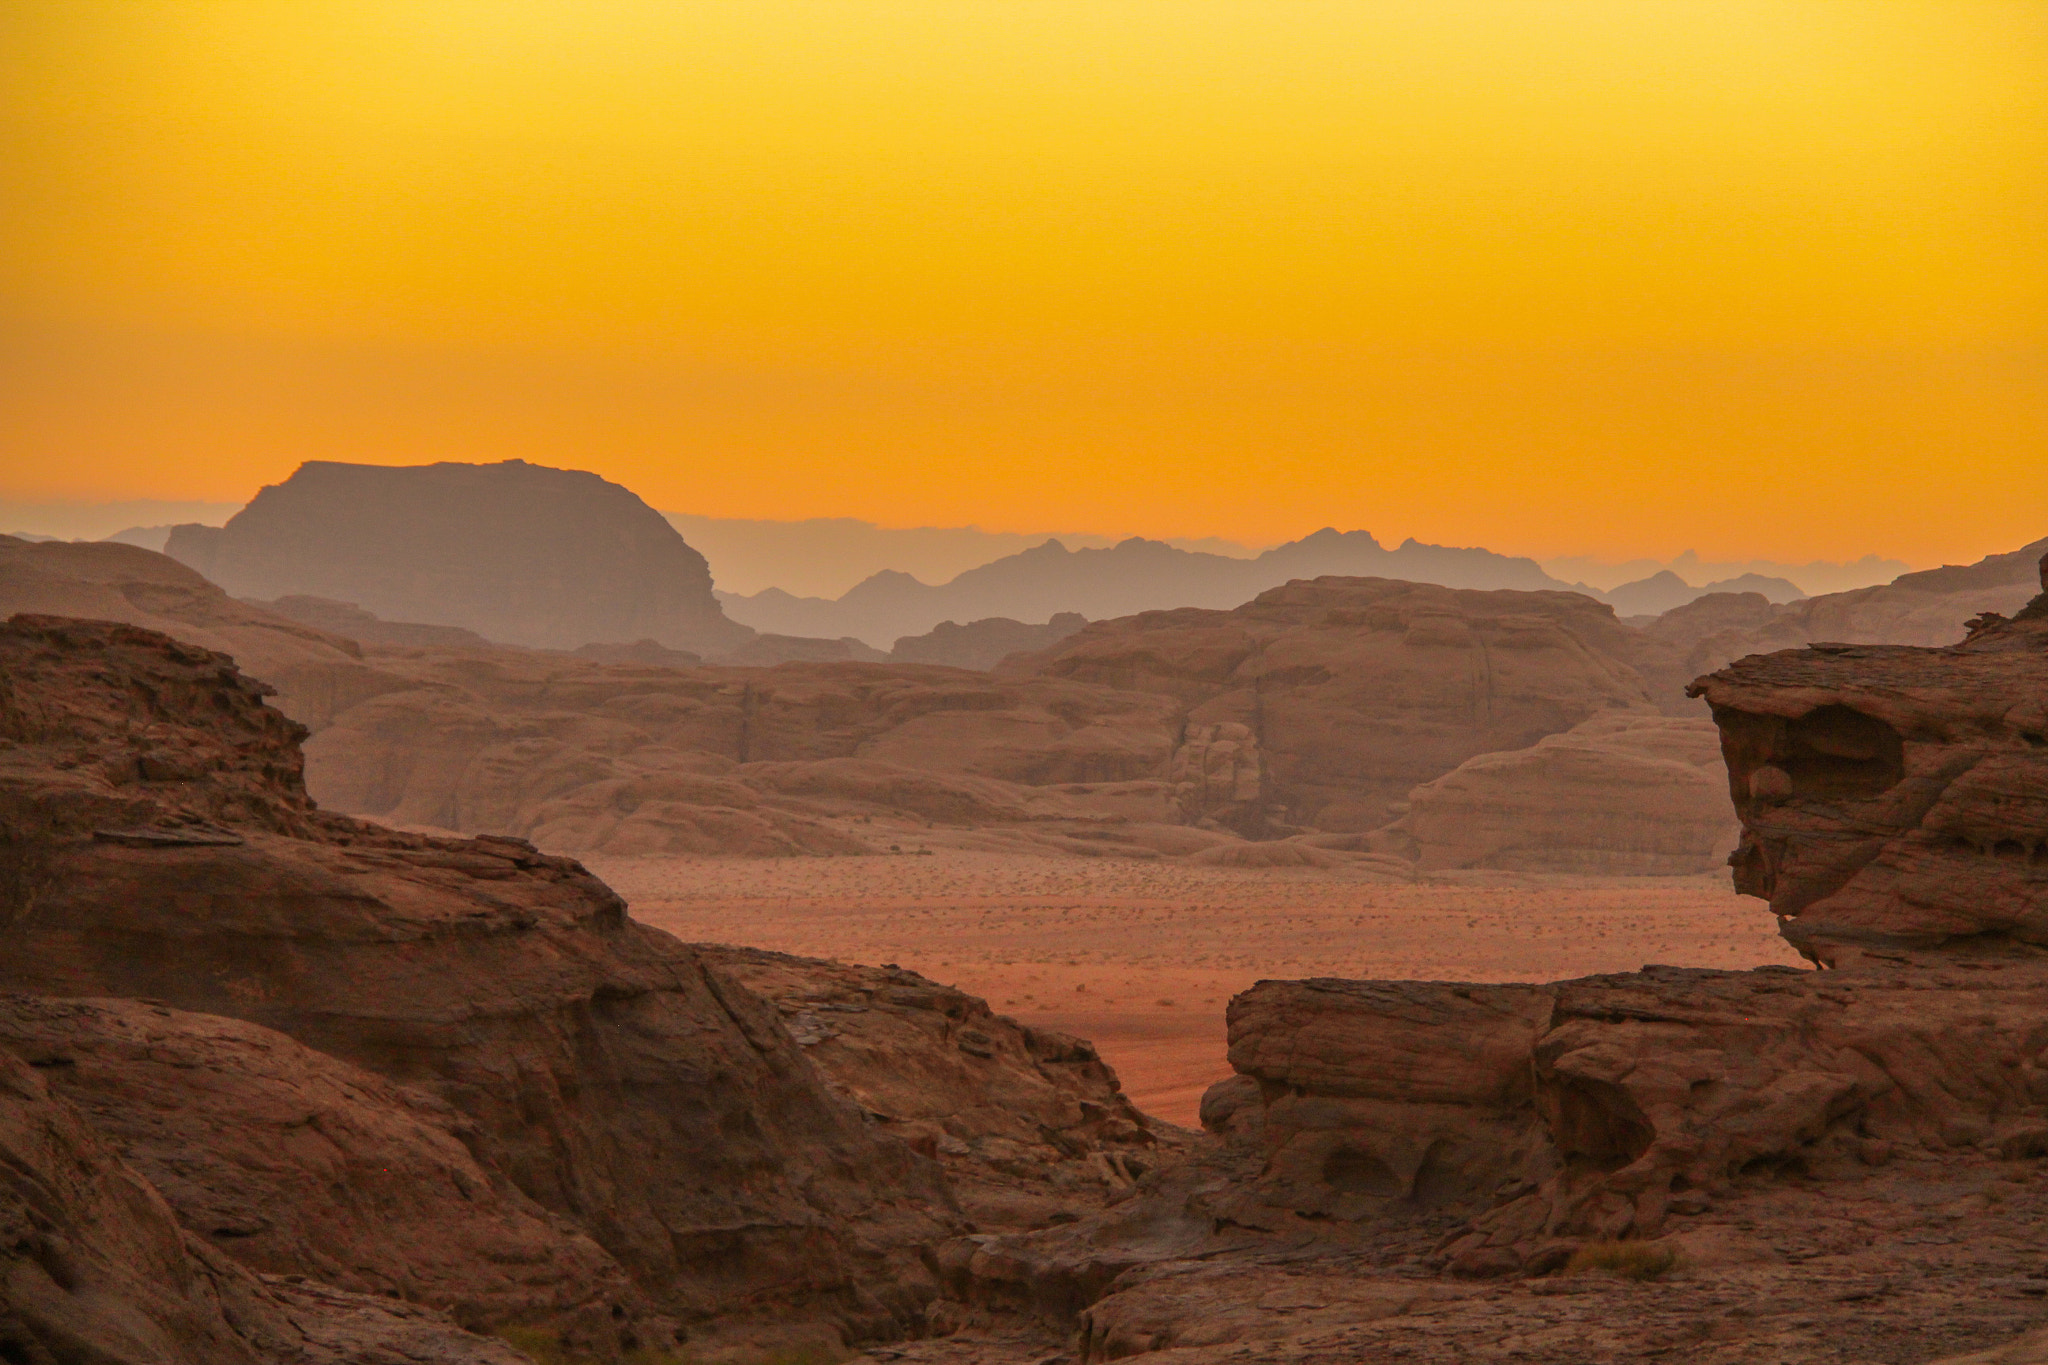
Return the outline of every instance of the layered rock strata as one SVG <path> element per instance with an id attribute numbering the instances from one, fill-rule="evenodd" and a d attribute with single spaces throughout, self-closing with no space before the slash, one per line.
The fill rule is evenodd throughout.
<path id="1" fill-rule="evenodd" d="M 919 1256 L 956 1219 L 936 1168 L 828 1092 L 771 1010 L 670 937 L 630 920 L 618 898 L 576 864 L 514 840 L 449 840 L 399 834 L 315 810 L 299 780 L 298 727 L 271 709 L 225 657 L 123 625 L 17 616 L 0 635 L 0 913 L 12 942 L 0 962 L 0 987 L 47 996 L 151 998 L 175 1009 L 245 1020 L 439 1100 L 461 1117 L 463 1140 L 480 1169 L 589 1235 L 662 1310 L 688 1318 L 764 1316 L 825 1323 L 833 1337 L 902 1331 L 918 1321 L 932 1281 Z"/>
<path id="2" fill-rule="evenodd" d="M 1738 824 L 1727 801 L 1727 780 L 1716 727 L 1709 719 L 1623 713 L 1595 718 L 1525 749 L 1480 755 L 1409 793 L 1407 813 L 1372 837 L 1374 847 L 1414 859 L 1425 870 L 1471 868 L 1620 875 L 1677 875 L 1718 870 L 1737 841 Z"/>
<path id="3" fill-rule="evenodd" d="M 1982 615 L 1962 643 L 1941 649 L 1829 644 L 1744 659 L 1695 683 L 1721 728 L 1733 802 L 1745 829 L 1734 863 L 1737 889 L 1768 900 L 1787 938 L 1811 958 L 1836 963 L 1861 950 L 1930 945 L 1988 933 L 2048 944 L 2048 614 L 2046 593 L 2013 619 Z"/>
<path id="4" fill-rule="evenodd" d="M 40 1072 L 0 1046 L 0 1226 L 0 1357 L 33 1365 L 519 1365 L 525 1358 L 501 1343 L 470 1335 L 430 1310 L 369 1296 L 263 1278 L 180 1228 L 160 1196 L 74 1108 L 50 1092 Z"/>
<path id="5" fill-rule="evenodd" d="M 1261 781 L 1257 809 L 1265 831 L 1285 833 L 1304 825 L 1338 833 L 1370 830 L 1386 823 L 1410 789 L 1481 753 L 1522 748 L 1604 712 L 1652 709 L 1643 681 L 1627 660 L 1636 638 L 1605 606 L 1572 593 L 1458 590 L 1382 579 L 1321 578 L 1278 587 L 1231 611 L 1184 609 L 1095 622 L 1048 652 L 1005 661 L 997 676 L 1064 679 L 1174 697 L 1182 703 L 1187 726 L 1242 725 L 1257 745 Z"/>

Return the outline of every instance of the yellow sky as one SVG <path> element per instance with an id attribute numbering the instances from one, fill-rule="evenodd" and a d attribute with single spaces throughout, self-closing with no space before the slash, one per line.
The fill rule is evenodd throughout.
<path id="1" fill-rule="evenodd" d="M 239 499 L 304 460 L 530 459 L 599 470 L 666 508 L 720 515 L 1287 538 L 1325 524 L 1531 553 L 1970 557 L 2048 534 L 2048 16 L 2034 0 L 1238 0 L 717 0 L 10 0 L 0 24 L 0 497 Z"/>

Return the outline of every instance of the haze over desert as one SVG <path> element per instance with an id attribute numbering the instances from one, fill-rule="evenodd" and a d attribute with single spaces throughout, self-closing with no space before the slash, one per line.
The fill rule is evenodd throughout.
<path id="1" fill-rule="evenodd" d="M 1999 0 L 1288 0 L 745 0 L 8 0 L 0 24 L 0 1365 L 2048 1365 L 2048 6 Z"/>

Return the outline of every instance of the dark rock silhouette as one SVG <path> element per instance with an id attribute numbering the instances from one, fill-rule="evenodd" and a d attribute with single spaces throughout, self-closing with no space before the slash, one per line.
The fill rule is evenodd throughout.
<path id="1" fill-rule="evenodd" d="M 265 488 L 221 529 L 188 524 L 175 528 L 164 550 L 238 597 L 268 599 L 305 595 L 351 603 L 385 620 L 463 627 L 500 642 L 560 648 L 650 638 L 672 648 L 711 653 L 737 647 L 750 635 L 719 611 L 706 564 L 663 517 L 626 489 L 587 472 L 546 468 L 515 460 L 493 465 L 439 464 L 398 468 L 309 461 L 283 483 Z"/>

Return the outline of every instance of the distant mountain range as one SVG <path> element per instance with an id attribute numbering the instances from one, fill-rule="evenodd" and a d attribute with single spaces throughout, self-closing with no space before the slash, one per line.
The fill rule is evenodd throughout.
<path id="1" fill-rule="evenodd" d="M 960 574 L 936 586 L 895 570 L 875 573 L 838 598 L 798 597 L 775 588 L 748 596 L 719 594 L 729 617 L 760 630 L 792 635 L 860 638 L 881 649 L 903 636 L 924 634 L 943 621 L 966 622 L 995 617 L 1041 623 L 1066 610 L 1096 619 L 1182 606 L 1230 608 L 1288 580 L 1326 575 L 1373 576 L 1443 584 L 1450 587 L 1575 590 L 1545 573 L 1534 561 L 1477 549 L 1425 545 L 1412 539 L 1389 551 L 1366 532 L 1325 530 L 1246 559 L 1177 548 L 1164 542 L 1133 538 L 1106 548 L 1071 549 L 1055 539 Z"/>

